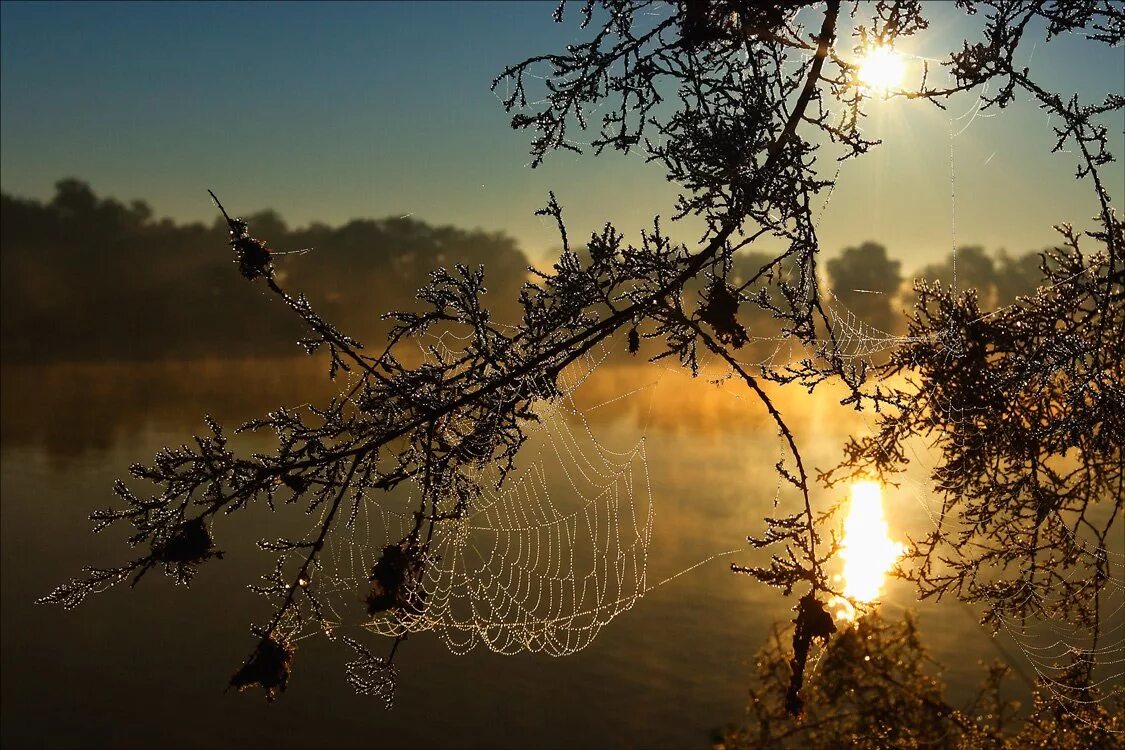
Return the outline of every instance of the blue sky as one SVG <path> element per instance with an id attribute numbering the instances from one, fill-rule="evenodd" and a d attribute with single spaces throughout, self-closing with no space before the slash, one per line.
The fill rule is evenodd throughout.
<path id="1" fill-rule="evenodd" d="M 148 200 L 159 215 L 210 221 L 214 212 L 204 190 L 211 186 L 238 213 L 273 207 L 293 224 L 409 214 L 428 221 L 508 231 L 533 255 L 556 245 L 551 225 L 532 215 L 553 188 L 566 208 L 575 234 L 584 235 L 610 220 L 633 232 L 658 213 L 669 215 L 674 192 L 658 168 L 637 157 L 599 158 L 564 155 L 533 171 L 526 167 L 527 134 L 513 131 L 488 82 L 504 65 L 585 37 L 575 22 L 553 25 L 550 2 L 382 3 L 375 4 L 73 3 L 3 2 L 0 29 L 0 184 L 6 192 L 46 199 L 57 179 L 70 175 L 89 181 L 100 194 Z M 997 117 L 972 118 L 974 97 L 963 97 L 943 113 L 921 103 L 872 103 L 869 130 L 886 138 L 886 145 L 840 171 L 840 183 L 820 225 L 826 251 L 874 238 L 883 241 L 911 267 L 934 260 L 951 246 L 950 131 L 954 132 L 958 241 L 1020 252 L 1051 241 L 1051 224 L 1064 220 L 1082 224 L 1094 208 L 1088 188 L 1073 183 L 1074 155 L 1048 153 L 1053 142 L 1047 119 L 1032 103 L 1020 102 Z M 1051 84 L 1092 97 L 1125 87 L 1125 54 L 1067 39 L 1048 45 L 1028 39 L 1031 70 Z M 911 52 L 935 56 L 972 26 L 943 4 L 934 8 L 934 26 Z M 1118 207 L 1125 189 L 1121 170 L 1110 168 L 1110 189 Z M 1119 153 L 1124 125 L 1119 112 L 1110 129 Z"/>

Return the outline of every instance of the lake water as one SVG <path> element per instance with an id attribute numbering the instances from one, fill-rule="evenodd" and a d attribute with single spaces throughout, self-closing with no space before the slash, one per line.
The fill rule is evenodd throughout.
<path id="1" fill-rule="evenodd" d="M 402 674 L 393 711 L 352 693 L 342 676 L 348 650 L 321 638 L 301 641 L 288 691 L 271 706 L 259 693 L 223 693 L 228 680 L 252 645 L 247 626 L 262 617 L 264 602 L 244 587 L 270 568 L 272 557 L 252 550 L 262 516 L 231 517 L 222 530 L 226 559 L 207 564 L 189 589 L 175 588 L 159 575 L 148 575 L 135 590 L 115 589 L 68 613 L 31 602 L 86 564 L 122 561 L 129 554 L 118 529 L 92 537 L 86 515 L 112 502 L 111 485 L 133 461 L 147 461 L 157 448 L 189 439 L 207 411 L 228 425 L 283 404 L 299 404 L 328 392 L 317 363 L 304 360 L 248 360 L 136 365 L 128 363 L 40 367 L 4 367 L 2 382 L 2 729 L 5 748 L 34 746 L 205 747 L 707 748 L 716 729 L 743 717 L 749 666 L 773 624 L 791 618 L 794 601 L 728 569 L 730 564 L 760 561 L 746 549 L 745 535 L 762 531 L 763 514 L 796 510 L 796 495 L 779 488 L 772 466 L 779 456 L 779 442 L 761 406 L 746 398 L 734 381 L 719 385 L 655 367 L 607 365 L 578 394 L 598 443 L 622 451 L 644 437 L 655 517 L 647 571 L 650 586 L 674 576 L 606 626 L 588 648 L 572 656 L 451 654 L 430 634 L 410 638 L 395 657 Z M 936 659 L 946 665 L 951 700 L 966 697 L 980 678 L 977 660 L 993 660 L 1012 645 L 990 640 L 967 609 L 953 603 L 919 608 L 922 636 Z M 813 467 L 834 464 L 846 433 L 864 428 L 864 418 L 838 406 L 830 393 L 810 399 L 786 392 L 778 400 Z M 909 482 L 885 498 L 892 535 L 925 528 L 932 499 Z M 890 613 L 914 604 L 911 589 L 892 580 L 883 605 Z M 826 506 L 833 496 L 819 489 L 816 503 Z"/>

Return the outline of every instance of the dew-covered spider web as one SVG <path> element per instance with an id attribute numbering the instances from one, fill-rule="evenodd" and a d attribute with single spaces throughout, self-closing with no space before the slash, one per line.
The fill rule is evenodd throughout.
<path id="1" fill-rule="evenodd" d="M 453 652 L 460 654 L 481 646 L 502 654 L 537 651 L 558 657 L 584 649 L 610 620 L 634 605 L 648 589 L 647 565 L 654 520 L 644 436 L 619 450 L 600 443 L 572 397 L 606 358 L 605 350 L 593 350 L 563 372 L 559 380 L 563 397 L 538 410 L 539 423 L 532 425 L 517 468 L 500 485 L 498 469 L 485 468 L 476 479 L 484 490 L 463 513 L 437 521 L 428 537 L 419 586 L 426 592 L 424 606 L 367 614 L 362 600 L 383 549 L 407 537 L 415 526 L 422 489 L 374 494 L 359 503 L 350 530 L 329 535 L 315 589 L 325 606 L 324 619 L 327 629 L 358 627 L 386 637 L 431 631 Z M 446 347 L 448 335 L 425 342 L 427 346 Z M 289 637 L 298 638 L 309 633 L 292 632 Z"/>

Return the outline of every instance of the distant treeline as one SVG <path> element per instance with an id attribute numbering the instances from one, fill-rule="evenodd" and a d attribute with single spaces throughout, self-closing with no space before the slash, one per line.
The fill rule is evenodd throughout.
<path id="1" fill-rule="evenodd" d="M 129 204 L 97 196 L 88 185 L 75 179 L 58 182 L 55 196 L 47 203 L 2 194 L 0 269 L 2 275 L 2 357 L 4 362 L 182 359 L 216 356 L 253 356 L 299 353 L 296 341 L 306 334 L 294 316 L 236 272 L 224 222 L 183 224 L 154 219 L 150 206 L 137 200 Z M 499 233 L 434 226 L 411 219 L 356 220 L 335 228 L 319 223 L 291 230 L 274 211 L 245 216 L 253 233 L 280 251 L 314 248 L 307 254 L 278 257 L 277 267 L 284 286 L 305 293 L 319 311 L 345 331 L 373 344 L 389 327 L 379 316 L 416 305 L 414 294 L 435 267 L 457 263 L 487 265 L 486 282 L 494 314 L 509 318 L 516 314 L 519 289 L 527 277 L 528 259 L 511 238 Z"/>
<path id="2" fill-rule="evenodd" d="M 905 332 L 908 316 L 914 305 L 913 286 L 916 278 L 903 276 L 901 261 L 891 257 L 884 246 L 875 242 L 866 242 L 856 247 L 848 247 L 823 265 L 828 294 L 828 307 L 850 324 L 857 320 L 885 333 L 898 334 Z M 958 247 L 955 262 L 952 252 L 940 263 L 925 266 L 917 274 L 917 278 L 946 285 L 956 284 L 958 289 L 976 288 L 982 307 L 991 309 L 1014 302 L 1018 296 L 1034 293 L 1043 278 L 1040 252 L 1029 252 L 1014 258 L 1003 250 L 993 255 L 978 246 Z M 739 310 L 740 321 L 748 328 L 751 339 L 777 337 L 781 328 L 765 309 L 744 303 Z M 750 250 L 737 254 L 729 280 L 737 286 L 752 278 L 773 256 Z M 780 303 L 776 290 L 766 290 L 776 304 Z M 767 348 L 759 344 L 757 353 L 765 355 Z M 750 288 L 747 293 L 753 297 L 759 288 Z"/>
<path id="3" fill-rule="evenodd" d="M 955 256 L 951 253 L 940 263 L 928 265 L 919 270 L 914 278 L 903 278 L 899 261 L 890 258 L 885 247 L 871 241 L 859 246 L 846 248 L 840 255 L 826 263 L 828 282 L 834 296 L 841 306 L 863 321 L 886 332 L 899 333 L 905 329 L 907 315 L 914 306 L 913 286 L 915 278 L 948 286 L 955 285 L 959 290 L 976 289 L 982 308 L 993 309 L 1013 303 L 1017 297 L 1034 293 L 1043 280 L 1041 251 L 1030 251 L 1015 257 L 1003 250 L 991 255 L 979 246 L 963 246 L 958 248 Z"/>
<path id="4" fill-rule="evenodd" d="M 3 194 L 0 225 L 2 356 L 4 362 L 39 363 L 74 361 L 181 359 L 296 354 L 303 327 L 279 303 L 242 279 L 234 268 L 224 222 L 181 224 L 155 219 L 148 204 L 99 197 L 83 181 L 67 180 L 57 183 L 55 196 L 47 203 Z M 528 259 L 511 238 L 499 233 L 434 226 L 410 219 L 355 220 L 336 228 L 319 223 L 293 230 L 273 210 L 247 216 L 253 233 L 281 252 L 313 248 L 308 254 L 279 257 L 277 267 L 284 286 L 305 293 L 319 311 L 343 330 L 373 344 L 388 330 L 380 315 L 415 305 L 414 291 L 426 282 L 431 269 L 456 263 L 485 264 L 490 306 L 500 320 L 516 317 L 519 288 L 527 278 Z M 872 242 L 846 249 L 823 266 L 838 306 L 878 329 L 894 333 L 905 329 L 904 310 L 911 306 L 910 282 L 883 246 Z M 1035 290 L 1040 278 L 1038 253 L 989 255 L 980 247 L 963 247 L 956 253 L 957 286 L 977 288 L 986 307 L 1000 306 Z M 779 328 L 766 312 L 744 304 L 739 313 L 752 336 L 776 336 Z M 751 277 L 770 257 L 755 251 L 738 255 L 731 279 L 736 284 Z M 954 281 L 953 257 L 922 269 L 919 276 L 946 284 Z"/>

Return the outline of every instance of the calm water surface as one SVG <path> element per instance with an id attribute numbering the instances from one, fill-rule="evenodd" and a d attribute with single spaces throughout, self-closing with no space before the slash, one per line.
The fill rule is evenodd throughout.
<path id="1" fill-rule="evenodd" d="M 191 588 L 175 588 L 159 575 L 147 576 L 137 590 L 113 589 L 72 612 L 34 606 L 32 600 L 89 563 L 115 563 L 128 553 L 118 529 L 91 537 L 87 514 L 112 502 L 110 485 L 132 461 L 147 461 L 158 447 L 190 438 L 206 411 L 228 424 L 327 392 L 314 363 L 284 360 L 4 368 L 3 377 L 2 523 L 3 669 L 3 743 L 6 748 L 35 746 L 206 747 L 706 748 L 715 730 L 743 717 L 748 668 L 772 624 L 790 618 L 793 601 L 729 570 L 729 563 L 758 560 L 743 548 L 777 498 L 785 514 L 796 497 L 779 489 L 773 467 L 779 444 L 760 407 L 744 399 L 735 382 L 719 386 L 652 368 L 606 366 L 578 393 L 585 408 L 646 385 L 638 393 L 587 412 L 596 438 L 609 449 L 624 450 L 645 436 L 655 514 L 648 583 L 657 583 L 715 555 L 728 552 L 658 587 L 606 627 L 590 647 L 572 657 L 498 656 L 481 649 L 464 656 L 453 656 L 430 634 L 410 638 L 395 659 L 402 671 L 396 705 L 390 712 L 353 693 L 342 678 L 347 649 L 319 638 L 301 642 L 289 691 L 270 706 L 256 693 L 223 693 L 227 680 L 251 647 L 247 624 L 263 615 L 263 602 L 244 587 L 272 564 L 248 544 L 260 535 L 252 517 L 229 519 L 222 532 L 227 559 L 204 566 Z M 979 678 L 975 662 L 999 657 L 995 645 L 980 631 L 971 612 L 952 606 L 919 609 L 923 635 L 936 659 L 946 664 L 952 699 L 968 694 Z M 806 463 L 830 466 L 846 433 L 865 423 L 835 404 L 830 394 L 811 401 L 787 395 L 778 401 L 804 445 Z M 887 515 L 895 532 L 925 528 L 928 498 L 909 485 L 887 494 Z M 891 611 L 914 604 L 908 587 L 892 581 L 884 607 Z"/>

